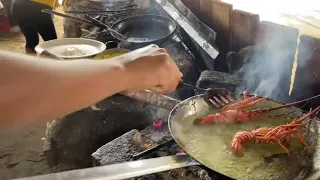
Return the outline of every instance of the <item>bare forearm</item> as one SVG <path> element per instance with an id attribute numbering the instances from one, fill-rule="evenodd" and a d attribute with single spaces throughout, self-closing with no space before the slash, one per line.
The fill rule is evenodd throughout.
<path id="1" fill-rule="evenodd" d="M 125 81 L 128 77 L 122 65 L 115 60 L 108 60 L 108 63 L 100 61 L 100 62 L 89 60 L 80 60 L 65 62 L 57 62 L 52 60 L 42 59 L 17 55 L 10 55 L 0 52 L 0 113 L 2 117 L 0 123 L 3 125 L 8 125 L 19 124 L 30 121 L 49 120 L 61 116 L 88 106 L 104 98 L 129 88 Z"/>

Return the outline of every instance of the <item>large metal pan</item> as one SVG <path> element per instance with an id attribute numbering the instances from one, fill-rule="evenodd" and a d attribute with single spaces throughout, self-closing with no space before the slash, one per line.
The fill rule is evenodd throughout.
<path id="1" fill-rule="evenodd" d="M 291 155 L 284 154 L 281 148 L 274 144 L 248 144 L 243 146 L 244 156 L 242 157 L 234 156 L 230 151 L 230 141 L 235 133 L 242 130 L 251 130 L 260 127 L 266 127 L 283 124 L 301 116 L 303 112 L 297 108 L 293 107 L 277 110 L 274 114 L 281 114 L 295 111 L 290 116 L 271 118 L 260 118 L 241 124 L 216 124 L 201 126 L 193 124 L 195 118 L 204 116 L 208 114 L 217 112 L 217 108 L 208 105 L 204 100 L 202 95 L 195 96 L 180 102 L 174 99 L 164 96 L 153 98 L 154 94 L 136 94 L 132 93 L 127 95 L 140 100 L 151 99 L 157 99 L 156 104 L 168 109 L 173 108 L 168 119 L 168 123 L 172 136 L 176 142 L 187 154 L 135 161 L 112 165 L 72 171 L 33 177 L 34 180 L 42 179 L 46 180 L 61 179 L 100 179 L 109 180 L 124 179 L 183 167 L 197 165 L 201 164 L 215 171 L 235 179 L 304 179 L 314 169 L 319 169 L 319 150 L 318 145 L 319 135 L 319 123 L 317 118 L 312 119 L 308 133 L 303 134 L 314 151 L 312 157 L 307 158 L 305 151 L 301 145 L 294 139 L 292 140 Z M 270 100 L 255 107 L 256 108 L 262 108 L 278 106 L 282 104 Z M 237 100 L 242 99 L 238 95 Z"/>
<path id="2" fill-rule="evenodd" d="M 134 48 L 140 48 L 150 44 L 155 44 L 160 45 L 164 42 L 168 40 L 174 33 L 176 29 L 176 23 L 171 19 L 163 16 L 153 15 L 141 15 L 133 16 L 120 20 L 110 27 L 117 32 L 124 35 L 127 39 L 127 43 Z M 114 32 L 110 32 L 112 36 L 120 41 L 124 41 L 118 37 Z"/>
<path id="3" fill-rule="evenodd" d="M 160 45 L 164 42 L 168 40 L 174 33 L 176 29 L 176 23 L 171 19 L 163 16 L 153 15 L 141 15 L 133 16 L 122 19 L 115 23 L 110 27 L 103 23 L 85 14 L 85 19 L 79 18 L 69 15 L 61 13 L 48 9 L 43 9 L 42 12 L 51 14 L 59 16 L 70 19 L 75 21 L 92 25 L 108 30 L 113 37 L 119 41 L 126 47 L 131 49 L 135 49 L 143 47 L 150 44 L 155 44 Z"/>

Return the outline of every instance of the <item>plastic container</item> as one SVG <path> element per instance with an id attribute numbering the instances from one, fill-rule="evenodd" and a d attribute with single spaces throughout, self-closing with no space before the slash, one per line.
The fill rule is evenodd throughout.
<path id="1" fill-rule="evenodd" d="M 153 124 L 154 128 L 159 129 L 162 127 L 163 123 L 163 121 L 161 120 L 157 120 L 153 122 Z"/>

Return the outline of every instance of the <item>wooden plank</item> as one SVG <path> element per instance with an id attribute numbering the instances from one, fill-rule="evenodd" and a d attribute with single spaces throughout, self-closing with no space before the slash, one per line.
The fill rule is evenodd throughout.
<path id="1" fill-rule="evenodd" d="M 303 77 L 305 78 L 301 78 L 304 83 L 308 83 L 308 85 L 318 84 L 319 86 L 320 82 L 320 68 L 319 70 L 320 64 L 320 40 L 319 38 L 315 38 L 307 35 L 301 35 L 300 37 L 300 41 L 298 57 L 298 65 L 297 70 L 296 77 Z"/>
<path id="2" fill-rule="evenodd" d="M 200 12 L 201 12 L 199 17 L 198 18 L 204 23 L 210 27 L 212 27 L 212 18 L 211 20 L 212 12 L 212 0 L 200 0 Z"/>
<path id="3" fill-rule="evenodd" d="M 180 1 L 194 13 L 192 14 L 199 15 L 201 13 L 200 8 L 200 0 L 182 0 Z"/>
<path id="4" fill-rule="evenodd" d="M 216 26 L 216 28 L 225 30 L 229 31 L 230 27 L 230 20 L 232 13 L 232 8 L 233 8 L 231 4 L 229 4 L 217 1 L 212 1 L 212 7 L 211 5 L 212 10 L 211 17 L 212 20 Z"/>
<path id="5" fill-rule="evenodd" d="M 212 0 L 200 0 L 200 9 L 204 16 L 206 16 L 211 22 L 212 12 Z"/>
<path id="6" fill-rule="evenodd" d="M 320 68 L 319 70 L 320 64 L 320 38 L 315 38 L 311 36 L 307 35 L 300 35 L 300 41 L 298 53 L 298 64 L 293 88 L 292 95 L 295 99 L 295 100 L 307 98 L 320 94 Z M 317 99 L 308 102 L 309 106 L 314 108 L 320 105 L 320 101 Z"/>
<path id="7" fill-rule="evenodd" d="M 253 14 L 239 10 L 234 10 L 232 13 L 231 22 L 231 26 L 230 30 L 231 34 L 230 39 L 231 43 L 230 50 L 235 51 L 239 51 L 240 49 L 253 44 L 259 25 L 260 19 L 258 14 Z"/>
<path id="8" fill-rule="evenodd" d="M 233 7 L 231 4 L 226 3 L 218 1 L 212 1 L 211 11 L 211 17 L 213 29 L 217 32 L 217 38 L 216 43 L 220 50 L 220 52 L 226 52 L 229 50 L 230 42 L 230 28 L 231 18 Z"/>

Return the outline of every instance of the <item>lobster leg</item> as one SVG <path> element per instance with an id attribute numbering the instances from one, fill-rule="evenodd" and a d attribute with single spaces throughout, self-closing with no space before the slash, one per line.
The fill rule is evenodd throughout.
<path id="1" fill-rule="evenodd" d="M 288 147 L 289 146 L 290 148 L 291 144 L 291 137 L 290 136 L 286 136 L 285 139 L 285 141 Z"/>
<path id="2" fill-rule="evenodd" d="M 243 101 L 236 103 L 228 105 L 222 108 L 220 112 L 221 112 L 232 109 L 239 109 L 248 107 L 253 106 L 267 99 L 267 97 L 262 98 L 256 97 L 250 97 Z"/>
<path id="3" fill-rule="evenodd" d="M 307 143 L 301 136 L 298 132 L 295 132 L 294 134 L 299 141 L 307 148 L 309 154 L 312 154 L 312 151 L 310 147 Z"/>
<path id="4" fill-rule="evenodd" d="M 279 126 L 275 127 L 273 130 L 269 131 L 266 135 L 265 133 L 265 137 L 272 136 L 273 136 L 278 133 L 280 133 L 278 132 L 282 129 L 280 128 L 282 127 Z"/>
<path id="5" fill-rule="evenodd" d="M 280 145 L 283 150 L 288 154 L 289 154 L 289 150 L 279 141 L 281 140 L 276 140 L 276 143 Z"/>
<path id="6" fill-rule="evenodd" d="M 220 112 L 221 112 L 232 109 L 237 109 L 239 108 L 248 106 L 247 104 L 253 101 L 257 100 L 258 97 L 254 96 L 249 98 L 248 98 L 242 101 L 230 104 L 227 105 L 222 108 Z"/>
<path id="7" fill-rule="evenodd" d="M 288 154 L 289 154 L 289 150 L 279 141 L 281 140 L 272 137 L 268 138 L 270 137 L 263 137 L 261 138 L 264 142 L 273 141 L 271 142 L 279 144 L 282 149 Z"/>
<path id="8" fill-rule="evenodd" d="M 299 141 L 301 143 L 307 148 L 309 154 L 313 153 L 312 152 L 311 148 L 310 147 L 307 143 L 301 136 L 297 131 L 296 129 L 290 129 L 292 130 L 288 130 L 280 133 L 278 133 L 275 135 L 279 137 L 274 138 L 278 140 L 275 141 L 285 150 L 283 147 L 283 146 L 279 140 L 279 139 L 283 139 L 282 138 L 278 136 L 286 136 L 284 137 L 288 144 L 289 146 L 290 144 L 290 134 L 292 134 L 296 136 L 296 137 Z M 289 151 L 287 152 L 286 150 L 287 154 Z"/>
<path id="9" fill-rule="evenodd" d="M 253 106 L 267 99 L 269 97 L 262 97 L 264 98 L 260 98 L 248 104 L 248 106 Z"/>

